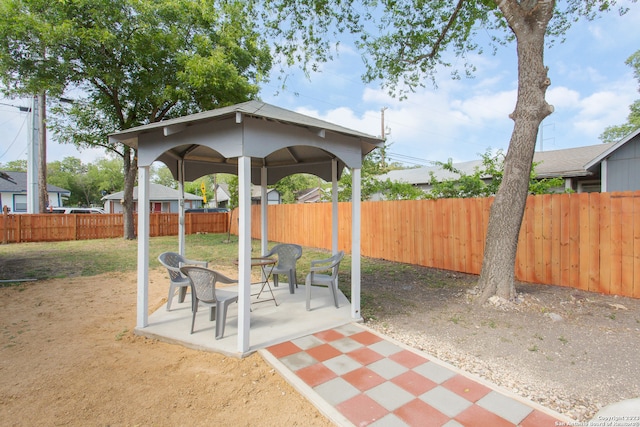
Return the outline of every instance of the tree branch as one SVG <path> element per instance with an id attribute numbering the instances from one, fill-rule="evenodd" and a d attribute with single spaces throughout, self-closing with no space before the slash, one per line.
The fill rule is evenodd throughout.
<path id="1" fill-rule="evenodd" d="M 430 52 L 427 54 L 419 56 L 412 60 L 403 60 L 404 63 L 414 64 L 425 59 L 433 60 L 440 50 L 441 46 L 449 32 L 455 23 L 465 1 L 466 0 L 459 0 L 454 10 L 447 23 L 440 33 Z M 400 50 L 404 53 L 404 47 Z"/>

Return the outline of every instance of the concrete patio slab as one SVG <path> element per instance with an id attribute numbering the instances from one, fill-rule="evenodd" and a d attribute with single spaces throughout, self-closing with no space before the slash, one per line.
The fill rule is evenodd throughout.
<path id="1" fill-rule="evenodd" d="M 209 321 L 209 308 L 200 307 L 196 317 L 194 333 L 190 334 L 192 316 L 190 294 L 186 298 L 184 303 L 178 303 L 177 296 L 173 302 L 171 311 L 167 311 L 164 305 L 149 316 L 149 325 L 144 328 L 136 328 L 134 332 L 139 335 L 199 350 L 216 352 L 233 357 L 244 357 L 262 348 L 347 324 L 353 322 L 350 303 L 342 293 L 338 292 L 340 308 L 336 309 L 328 288 L 312 287 L 311 311 L 305 311 L 305 290 L 304 285 L 299 286 L 294 294 L 289 294 L 288 284 L 284 283 L 277 287 L 272 287 L 278 306 L 271 300 L 265 300 L 270 297 L 266 287 L 259 299 L 252 295 L 250 323 L 250 350 L 244 353 L 238 352 L 238 304 L 233 304 L 229 307 L 224 337 L 219 340 L 215 340 L 215 322 Z M 225 290 L 237 291 L 237 286 L 224 287 Z M 259 289 L 253 284 L 251 292 L 256 293 Z"/>

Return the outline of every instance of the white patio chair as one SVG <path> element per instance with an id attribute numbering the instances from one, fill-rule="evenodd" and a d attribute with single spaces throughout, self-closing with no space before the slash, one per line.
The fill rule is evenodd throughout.
<path id="1" fill-rule="evenodd" d="M 167 270 L 170 277 L 170 284 L 167 303 L 166 310 L 170 311 L 173 298 L 177 289 L 179 292 L 179 296 L 178 300 L 180 303 L 184 302 L 187 288 L 189 287 L 189 279 L 181 273 L 180 268 L 185 265 L 193 265 L 205 267 L 208 267 L 208 262 L 188 259 L 178 253 L 170 252 L 166 252 L 159 255 L 158 260 Z"/>
<path id="2" fill-rule="evenodd" d="M 305 281 L 306 301 L 306 310 L 310 312 L 310 307 L 311 289 L 312 285 L 318 285 L 328 287 L 333 297 L 336 308 L 339 308 L 338 299 L 338 280 L 339 266 L 344 256 L 344 252 L 341 251 L 329 258 L 325 259 L 311 261 L 310 273 L 306 277 Z M 329 271 L 331 274 L 318 274 L 324 271 Z"/>
<path id="3" fill-rule="evenodd" d="M 215 338 L 219 339 L 223 338 L 225 328 L 228 306 L 232 303 L 238 301 L 238 292 L 216 289 L 216 282 L 227 283 L 237 283 L 237 281 L 229 278 L 215 271 L 200 267 L 194 266 L 185 266 L 180 269 L 190 282 L 192 295 L 192 315 L 191 334 L 193 334 L 196 315 L 200 304 L 210 307 L 210 320 L 214 320 L 214 312 L 215 314 Z"/>
<path id="4" fill-rule="evenodd" d="M 277 254 L 277 263 L 271 272 L 272 274 L 274 286 L 279 286 L 279 274 L 286 274 L 288 277 L 289 288 L 291 295 L 295 292 L 294 287 L 297 288 L 297 276 L 296 266 L 297 260 L 302 256 L 302 248 L 300 245 L 292 244 L 277 244 L 265 256 L 266 258 Z"/>

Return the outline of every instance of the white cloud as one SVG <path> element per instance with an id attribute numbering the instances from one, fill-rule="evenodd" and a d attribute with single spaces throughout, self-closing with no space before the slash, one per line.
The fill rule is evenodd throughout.
<path id="1" fill-rule="evenodd" d="M 568 110 L 572 109 L 579 108 L 580 100 L 580 94 L 575 90 L 570 89 L 566 87 L 553 87 L 548 89 L 546 95 L 547 102 L 552 105 L 553 105 L 556 110 L 561 109 L 566 109 Z"/>

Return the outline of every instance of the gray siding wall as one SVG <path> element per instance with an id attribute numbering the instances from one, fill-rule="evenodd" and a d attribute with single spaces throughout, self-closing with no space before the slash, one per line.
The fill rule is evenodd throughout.
<path id="1" fill-rule="evenodd" d="M 640 190 L 640 137 L 636 137 L 635 139 L 625 144 L 613 153 L 607 160 L 607 191 L 611 192 L 616 191 L 631 191 Z"/>

